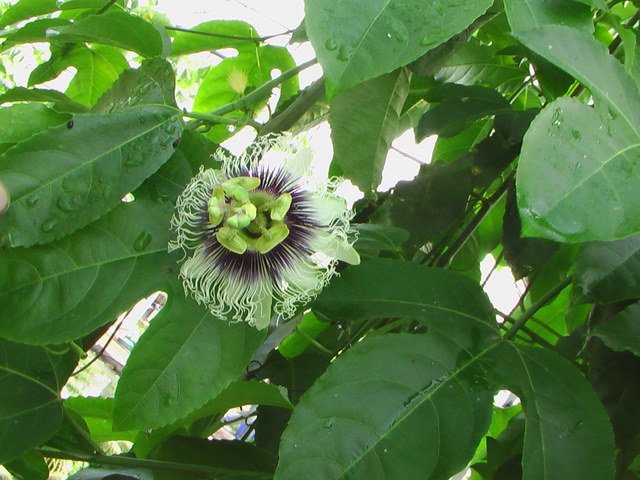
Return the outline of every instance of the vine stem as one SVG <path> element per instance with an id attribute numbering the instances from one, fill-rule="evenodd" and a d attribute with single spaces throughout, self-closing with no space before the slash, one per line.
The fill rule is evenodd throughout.
<path id="1" fill-rule="evenodd" d="M 242 36 L 223 34 L 211 32 L 207 32 L 182 28 L 173 26 L 171 27 L 163 27 L 167 30 L 179 32 L 189 33 L 197 35 L 207 36 L 226 39 L 242 41 L 249 41 L 255 43 L 260 43 L 275 37 L 287 35 L 293 33 L 293 30 L 289 30 L 285 32 L 261 37 L 256 37 Z"/>
<path id="2" fill-rule="evenodd" d="M 157 460 L 143 459 L 120 456 L 113 456 L 100 454 L 94 455 L 80 455 L 67 452 L 57 451 L 46 449 L 35 449 L 44 457 L 98 464 L 105 465 L 111 465 L 132 468 L 145 468 L 149 469 L 197 474 L 212 474 L 216 475 L 225 474 L 237 474 L 241 473 L 243 477 L 249 477 L 259 479 L 267 479 L 272 478 L 272 475 L 266 472 L 237 471 L 224 468 L 218 468 L 201 465 L 188 464 Z"/>
<path id="3" fill-rule="evenodd" d="M 210 115 L 223 115 L 235 110 L 241 109 L 249 104 L 265 95 L 277 86 L 296 75 L 307 68 L 317 63 L 315 58 L 286 71 L 279 76 L 265 83 L 248 94 L 241 98 L 228 104 L 222 106 L 210 113 Z"/>
<path id="4" fill-rule="evenodd" d="M 535 314 L 558 294 L 568 286 L 572 281 L 571 277 L 566 277 L 545 294 L 518 318 L 510 329 L 505 334 L 503 337 L 504 340 L 511 340 L 519 330 L 523 328 L 527 321 L 532 318 Z"/>
<path id="5" fill-rule="evenodd" d="M 498 201 L 505 193 L 513 180 L 515 176 L 515 171 L 512 171 L 494 193 L 483 203 L 481 208 L 456 239 L 449 249 L 447 249 L 437 261 L 435 266 L 443 268 L 447 266 L 452 259 L 464 245 L 484 218 Z"/>

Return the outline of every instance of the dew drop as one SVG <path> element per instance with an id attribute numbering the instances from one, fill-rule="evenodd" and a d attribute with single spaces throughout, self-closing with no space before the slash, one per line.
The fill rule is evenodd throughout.
<path id="1" fill-rule="evenodd" d="M 138 115 L 138 120 L 140 124 L 144 124 L 146 122 L 146 118 L 142 115 Z"/>
<path id="2" fill-rule="evenodd" d="M 322 425 L 323 428 L 328 429 L 332 427 L 333 425 L 333 419 L 328 419 L 324 421 Z"/>
<path id="3" fill-rule="evenodd" d="M 581 134 L 579 130 L 575 129 L 572 130 L 572 135 L 574 139 L 578 140 L 581 139 Z"/>
<path id="4" fill-rule="evenodd" d="M 325 48 L 330 51 L 336 50 L 338 47 L 338 45 L 335 39 L 331 38 L 325 42 Z"/>
<path id="5" fill-rule="evenodd" d="M 339 50 L 338 57 L 337 55 L 338 60 L 344 61 L 348 61 L 352 56 L 354 52 L 354 48 L 352 46 L 348 45 L 343 45 Z"/>
<path id="6" fill-rule="evenodd" d="M 56 204 L 59 209 L 65 213 L 69 213 L 77 210 L 80 206 L 82 200 L 82 196 L 78 194 L 67 194 L 62 196 L 57 200 Z"/>
<path id="7" fill-rule="evenodd" d="M 41 230 L 46 233 L 51 232 L 57 225 L 57 220 L 53 219 L 50 219 L 46 221 L 41 225 Z"/>
<path id="8" fill-rule="evenodd" d="M 178 146 L 180 142 L 180 138 L 178 138 L 174 140 L 173 139 L 172 146 L 175 150 Z"/>
<path id="9" fill-rule="evenodd" d="M 40 199 L 38 195 L 31 195 L 26 201 L 26 205 L 31 208 L 35 206 L 39 201 L 39 199 Z"/>
<path id="10" fill-rule="evenodd" d="M 134 242 L 134 249 L 137 251 L 141 251 L 145 249 L 150 243 L 152 239 L 152 237 L 151 233 L 144 231 L 146 232 L 143 232 L 138 236 Z"/>
<path id="11" fill-rule="evenodd" d="M 129 167 L 133 167 L 141 165 L 144 161 L 144 159 L 142 155 L 133 155 L 128 158 L 125 163 L 125 166 Z"/>
<path id="12" fill-rule="evenodd" d="M 420 45 L 424 47 L 430 47 L 435 46 L 435 40 L 433 36 L 432 35 L 428 35 L 424 37 L 423 37 L 421 41 L 420 40 Z"/>

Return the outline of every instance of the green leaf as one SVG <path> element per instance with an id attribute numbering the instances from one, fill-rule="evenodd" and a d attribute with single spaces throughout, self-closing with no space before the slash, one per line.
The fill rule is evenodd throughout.
<path id="1" fill-rule="evenodd" d="M 410 73 L 405 69 L 401 69 L 395 72 L 372 79 L 343 92 L 332 100 L 329 115 L 329 121 L 334 152 L 333 162 L 340 167 L 344 175 L 365 192 L 375 190 L 380 183 L 387 154 L 392 142 L 398 134 L 399 118 L 409 90 Z"/>
<path id="2" fill-rule="evenodd" d="M 505 98 L 493 89 L 476 86 L 468 86 L 456 84 L 444 84 L 431 89 L 424 97 L 430 103 L 439 103 L 430 108 L 422 117 L 416 129 L 416 140 L 420 141 L 429 136 L 436 134 L 442 137 L 452 137 L 458 134 L 478 120 L 501 113 L 508 112 L 512 109 Z"/>
<path id="3" fill-rule="evenodd" d="M 611 427 L 603 407 L 590 386 L 581 374 L 563 358 L 553 352 L 542 349 L 502 342 L 487 355 L 486 364 L 491 366 L 491 374 L 502 388 L 510 390 L 521 398 L 526 418 L 526 424 L 522 464 L 524 480 L 560 480 L 586 478 L 593 480 L 610 480 L 614 478 L 614 448 Z"/>
<path id="4" fill-rule="evenodd" d="M 361 253 L 376 256 L 382 251 L 398 252 L 404 242 L 409 239 L 409 231 L 390 225 L 368 224 L 357 224 L 353 226 L 358 233 L 358 237 L 354 247 Z"/>
<path id="5" fill-rule="evenodd" d="M 300 355 L 305 352 L 307 348 L 312 344 L 309 338 L 315 338 L 328 328 L 329 324 L 321 321 L 317 319 L 313 312 L 309 312 L 305 314 L 293 333 L 283 340 L 278 347 L 280 354 L 286 358 L 292 358 Z"/>
<path id="6" fill-rule="evenodd" d="M 167 288 L 168 279 L 175 278 L 174 268 L 176 257 L 167 253 L 168 229 L 173 209 L 172 201 L 194 172 L 184 156 L 173 159 L 141 188 L 135 191 L 136 201 L 129 203 L 123 203 L 102 218 L 74 234 L 54 243 L 27 249 L 19 248 L 2 251 L 0 255 L 0 300 L 4 308 L 0 311 L 0 335 L 28 343 L 55 343 L 75 339 L 114 319 L 138 300 L 157 290 Z"/>
<path id="7" fill-rule="evenodd" d="M 518 32 L 548 25 L 563 25 L 589 33 L 594 32 L 593 16 L 591 10 L 587 5 L 574 1 L 554 0 L 541 2 L 534 0 L 504 0 L 504 6 L 512 32 Z"/>
<path id="8" fill-rule="evenodd" d="M 432 163 L 441 163 L 445 164 L 450 162 L 472 150 L 472 148 L 490 133 L 493 123 L 491 119 L 477 122 L 467 128 L 453 137 L 448 138 L 438 137 L 432 153 Z"/>
<path id="9" fill-rule="evenodd" d="M 291 55 L 285 48 L 266 45 L 249 50 L 245 48 L 239 52 L 238 56 L 225 59 L 217 65 L 210 68 L 200 84 L 198 91 L 195 97 L 193 109 L 199 112 L 209 113 L 222 106 L 237 100 L 245 94 L 271 79 L 271 72 L 276 69 L 284 71 L 294 67 L 295 63 Z M 279 104 L 298 91 L 298 81 L 295 77 L 283 82 Z M 220 142 L 231 135 L 226 125 L 217 125 L 212 128 L 208 137 L 215 141 Z M 243 111 L 230 111 L 227 115 L 238 116 L 259 111 L 267 102 L 268 94 Z M 246 76 L 247 82 L 245 88 L 241 91 L 234 90 L 229 81 L 231 74 Z"/>
<path id="10" fill-rule="evenodd" d="M 25 453 L 21 456 L 5 464 L 4 465 L 8 472 L 19 480 L 47 480 L 49 477 L 49 469 L 42 455 L 37 452 L 32 450 Z"/>
<path id="11" fill-rule="evenodd" d="M 8 187 L 12 200 L 11 208 L 0 220 L 0 234 L 9 234 L 12 246 L 26 246 L 58 239 L 88 224 L 118 204 L 123 196 L 137 187 L 166 161 L 174 151 L 172 144 L 179 137 L 182 127 L 178 111 L 160 105 L 129 109 L 122 113 L 107 115 L 75 115 L 71 129 L 67 125 L 52 128 L 19 144 L 0 157 L 0 178 Z"/>
<path id="12" fill-rule="evenodd" d="M 34 103 L 24 103 L 0 108 L 0 138 L 3 143 L 16 143 L 26 139 L 50 127 L 61 124 L 69 120 L 70 116 L 66 114 L 59 113 L 40 104 Z"/>
<path id="13" fill-rule="evenodd" d="M 338 0 L 309 0 L 304 3 L 307 33 L 326 76 L 327 95 L 331 97 L 351 86 L 393 71 L 411 62 L 466 28 L 493 3 L 489 0 L 475 0 L 459 3 L 442 1 L 428 2 L 404 2 L 400 0 L 377 0 L 355 4 Z"/>
<path id="14" fill-rule="evenodd" d="M 275 467 L 275 459 L 265 451 L 249 443 L 237 441 L 209 441 L 202 439 L 183 437 L 174 437 L 161 445 L 153 455 L 152 459 L 212 467 L 212 472 L 216 472 L 215 478 L 231 478 L 235 479 L 258 478 L 270 478 Z M 162 480 L 207 480 L 212 478 L 212 474 L 205 474 L 189 473 L 177 478 L 175 472 L 163 471 L 156 471 L 153 479 Z"/>
<path id="15" fill-rule="evenodd" d="M 88 467 L 81 470 L 67 478 L 67 480 L 156 480 L 152 469 L 148 469 L 123 467 L 101 468 Z"/>
<path id="16" fill-rule="evenodd" d="M 113 412 L 114 398 L 85 397 L 72 397 L 64 400 L 64 407 L 80 415 L 87 425 L 92 439 L 97 443 L 112 441 L 124 440 L 133 442 L 136 438 L 138 431 L 133 431 L 115 432 L 112 427 L 113 419 Z"/>
<path id="17" fill-rule="evenodd" d="M 137 69 L 126 69 L 112 86 L 98 101 L 91 110 L 97 113 L 111 113 L 124 110 L 130 106 L 141 105 L 163 104 L 175 107 L 176 105 L 174 94 L 175 86 L 175 75 L 172 67 L 166 60 L 159 58 L 153 58 L 142 62 L 141 66 Z"/>
<path id="18" fill-rule="evenodd" d="M 246 40 L 240 40 L 232 37 L 245 37 L 258 38 L 256 31 L 251 25 L 243 21 L 235 20 L 214 20 L 194 26 L 191 30 L 198 33 L 193 33 L 185 31 L 179 31 L 175 33 L 170 54 L 172 56 L 183 55 L 205 51 L 211 51 L 226 48 L 251 48 L 256 45 L 256 41 Z"/>
<path id="19" fill-rule="evenodd" d="M 71 23 L 68 20 L 60 18 L 44 18 L 46 19 L 35 20 L 26 24 L 22 27 L 7 34 L 0 50 L 5 51 L 14 46 L 26 43 L 46 42 L 48 40 L 47 33 L 50 28 L 61 28 L 69 25 Z"/>
<path id="20" fill-rule="evenodd" d="M 477 283 L 460 274 L 438 268 L 424 267 L 413 262 L 385 259 L 378 259 L 365 262 L 359 266 L 346 269 L 320 294 L 315 303 L 315 309 L 329 318 L 353 321 L 357 319 L 407 316 L 411 318 L 429 317 L 429 321 L 436 321 L 441 315 L 448 318 L 452 316 L 467 320 L 481 329 L 496 329 L 495 315 L 488 299 Z"/>
<path id="21" fill-rule="evenodd" d="M 605 323 L 600 324 L 593 330 L 592 335 L 599 337 L 610 348 L 619 352 L 627 350 L 640 357 L 640 303 L 636 302 L 623 310 L 614 316 Z"/>
<path id="22" fill-rule="evenodd" d="M 0 19 L 0 26 L 4 27 L 36 16 L 42 15 L 56 11 L 58 7 L 56 0 L 21 0 L 8 7 Z"/>
<path id="23" fill-rule="evenodd" d="M 549 26 L 516 35 L 525 45 L 577 78 L 590 89 L 596 100 L 595 109 L 571 98 L 557 99 L 546 107 L 534 120 L 524 139 L 517 175 L 518 201 L 525 236 L 539 236 L 565 242 L 577 242 L 619 239 L 640 231 L 640 203 L 636 202 L 637 179 L 640 175 L 638 152 L 640 148 L 640 95 L 634 81 L 614 58 L 607 54 L 605 46 L 588 36 L 568 27 Z"/>
<path id="24" fill-rule="evenodd" d="M 92 15 L 77 21 L 72 26 L 58 27 L 49 30 L 48 35 L 50 40 L 55 39 L 56 42 L 85 42 L 109 45 L 132 51 L 146 57 L 162 56 L 164 48 L 163 40 L 159 31 L 151 24 L 138 17 L 122 11 L 106 12 L 101 15 Z"/>
<path id="25" fill-rule="evenodd" d="M 17 457 L 27 450 L 39 446 L 54 434 L 62 420 L 62 409 L 58 394 L 77 361 L 75 354 L 71 352 L 62 353 L 50 351 L 44 348 L 19 344 L 0 338 L 0 465 Z"/>
<path id="26" fill-rule="evenodd" d="M 253 354 L 266 334 L 244 322 L 232 323 L 214 317 L 205 309 L 177 290 L 169 296 L 167 304 L 154 320 L 137 343 L 123 371 L 116 391 L 114 411 L 114 429 L 121 429 L 161 427 L 182 418 L 215 397 L 244 372 Z"/>
<path id="27" fill-rule="evenodd" d="M 399 183 L 394 189 L 389 202 L 391 219 L 394 225 L 406 229 L 410 234 L 409 240 L 405 244 L 409 252 L 413 252 L 451 226 L 454 222 L 462 220 L 471 188 L 472 174 L 471 158 L 467 157 L 462 157 L 446 165 L 436 164 L 423 166 L 418 176 L 412 181 Z"/>
<path id="28" fill-rule="evenodd" d="M 595 242 L 582 246 L 577 256 L 575 265 L 574 282 L 576 293 L 580 296 L 580 300 L 588 302 L 613 303 L 622 300 L 631 299 L 640 297 L 640 235 L 635 235 L 631 237 L 613 242 Z"/>
<path id="29" fill-rule="evenodd" d="M 38 89 L 29 89 L 22 87 L 17 87 L 7 91 L 0 96 L 0 103 L 17 102 L 29 101 L 30 102 L 47 102 L 54 103 L 55 109 L 62 112 L 79 113 L 83 113 L 87 111 L 86 107 L 72 100 L 64 94 L 54 90 Z"/>
<path id="30" fill-rule="evenodd" d="M 454 336 L 450 338 L 443 332 L 430 332 L 428 335 L 392 334 L 367 340 L 355 346 L 335 360 L 326 372 L 300 400 L 283 435 L 279 454 L 280 458 L 275 480 L 297 479 L 322 480 L 353 478 L 381 479 L 390 478 L 440 479 L 449 477 L 464 468 L 490 425 L 493 391 L 480 372 L 468 367 L 483 354 Z M 420 309 L 413 306 L 414 312 L 421 316 Z M 455 314 L 449 319 L 455 322 Z"/>

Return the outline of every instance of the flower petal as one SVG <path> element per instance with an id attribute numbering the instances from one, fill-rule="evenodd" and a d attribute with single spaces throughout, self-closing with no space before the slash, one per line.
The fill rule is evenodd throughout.
<path id="1" fill-rule="evenodd" d="M 313 156 L 311 148 L 304 147 L 299 149 L 295 155 L 284 162 L 287 170 L 292 177 L 297 180 L 309 172 Z"/>
<path id="2" fill-rule="evenodd" d="M 360 258 L 357 252 L 347 240 L 323 231 L 321 232 L 317 232 L 315 239 L 313 241 L 313 247 L 319 252 L 336 259 L 353 265 L 358 265 L 360 262 Z"/>
<path id="3" fill-rule="evenodd" d="M 332 194 L 330 195 L 318 195 L 313 197 L 312 202 L 314 210 L 314 216 L 320 225 L 330 225 L 334 220 L 343 216 L 347 208 L 347 201 L 341 197 Z"/>

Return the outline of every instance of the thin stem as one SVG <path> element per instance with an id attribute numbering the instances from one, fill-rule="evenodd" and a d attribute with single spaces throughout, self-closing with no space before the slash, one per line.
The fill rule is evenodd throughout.
<path id="1" fill-rule="evenodd" d="M 110 8 L 118 1 L 116 0 L 111 0 L 97 12 L 97 15 L 100 15 L 104 13 Z"/>
<path id="2" fill-rule="evenodd" d="M 73 416 L 69 415 L 65 409 L 64 414 L 66 418 L 72 426 L 78 435 L 80 435 L 87 443 L 91 445 L 95 452 L 99 454 L 103 454 L 104 452 L 98 444 L 85 429 L 80 426 Z"/>
<path id="3" fill-rule="evenodd" d="M 571 277 L 566 277 L 544 295 L 517 319 L 509 331 L 502 337 L 506 340 L 513 338 L 518 331 L 523 328 L 527 321 L 533 317 L 536 313 L 539 310 L 552 300 L 552 299 L 569 285 L 570 285 L 572 281 Z"/>
<path id="4" fill-rule="evenodd" d="M 513 170 L 488 200 L 482 206 L 478 212 L 455 240 L 449 249 L 447 249 L 437 261 L 435 265 L 442 268 L 447 266 L 452 259 L 464 245 L 474 232 L 475 230 L 491 209 L 505 193 L 511 184 L 515 175 Z"/>
<path id="5" fill-rule="evenodd" d="M 521 331 L 530 337 L 533 342 L 545 347 L 551 349 L 555 350 L 555 346 L 529 328 L 525 326 L 521 327 Z M 513 325 L 516 323 L 516 320 L 512 317 L 503 313 L 496 309 L 495 313 L 501 317 L 507 322 Z"/>
<path id="6" fill-rule="evenodd" d="M 425 165 L 426 163 L 415 157 L 397 148 L 392 145 L 390 149 L 396 152 L 404 157 L 417 163 L 420 165 Z"/>
<path id="7" fill-rule="evenodd" d="M 118 324 L 108 339 L 105 344 L 95 356 L 88 362 L 80 368 L 73 372 L 70 376 L 75 376 L 84 371 L 88 368 L 103 355 L 107 348 L 114 338 L 123 323 L 124 317 Z"/>
<path id="8" fill-rule="evenodd" d="M 295 332 L 297 333 L 323 353 L 331 357 L 335 357 L 335 353 L 324 346 L 315 339 L 305 332 L 296 327 Z"/>
<path id="9" fill-rule="evenodd" d="M 261 37 L 255 37 L 232 35 L 201 31 L 176 27 L 165 27 L 166 30 L 169 30 L 179 32 L 189 33 L 197 35 L 207 36 L 226 39 L 242 41 L 249 41 L 255 43 L 260 43 L 269 39 L 290 34 L 294 31 L 292 30 L 288 30 L 282 33 L 269 35 Z"/>
<path id="10" fill-rule="evenodd" d="M 317 59 L 312 59 L 284 72 L 279 76 L 265 83 L 242 98 L 220 107 L 209 114 L 212 115 L 223 115 L 232 111 L 242 109 L 257 100 L 264 96 L 274 88 L 289 79 L 293 77 L 303 70 L 317 63 Z"/>
<path id="11" fill-rule="evenodd" d="M 44 449 L 36 449 L 40 454 L 47 458 L 53 458 L 91 463 L 105 465 L 110 465 L 168 471 L 198 474 L 208 474 L 212 475 L 229 474 L 242 474 L 242 476 L 267 479 L 273 476 L 267 472 L 242 471 L 198 465 L 146 459 L 142 459 L 120 456 L 112 456 L 99 454 L 87 456 L 66 452 Z"/>

